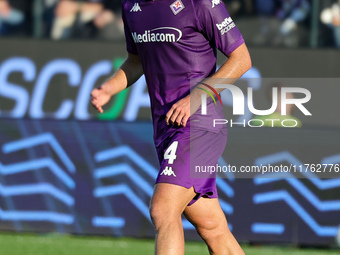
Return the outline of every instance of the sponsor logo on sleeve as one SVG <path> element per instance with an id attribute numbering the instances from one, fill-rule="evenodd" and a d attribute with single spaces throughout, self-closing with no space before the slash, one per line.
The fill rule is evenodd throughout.
<path id="1" fill-rule="evenodd" d="M 176 1 L 170 5 L 170 7 L 174 14 L 176 15 L 185 8 L 185 7 L 181 0 L 178 0 Z"/>
<path id="2" fill-rule="evenodd" d="M 225 18 L 222 22 L 223 23 L 217 24 L 216 25 L 216 26 L 221 33 L 221 35 L 224 35 L 225 34 L 235 27 L 236 27 L 236 26 L 231 17 L 227 17 L 229 18 Z"/>

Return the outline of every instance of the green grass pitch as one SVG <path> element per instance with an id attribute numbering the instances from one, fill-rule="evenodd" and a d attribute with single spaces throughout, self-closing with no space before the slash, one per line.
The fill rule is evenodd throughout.
<path id="1" fill-rule="evenodd" d="M 65 235 L 46 235 L 22 234 L 0 233 L 0 254 L 3 255 L 136 255 L 153 255 L 154 240 L 146 240 L 122 238 L 98 237 L 84 237 Z M 331 255 L 340 255 L 340 250 L 309 249 L 299 249 L 291 247 L 279 246 L 254 246 L 243 245 L 244 250 L 247 255 Z M 208 255 L 207 249 L 203 242 L 186 242 L 186 255 Z"/>

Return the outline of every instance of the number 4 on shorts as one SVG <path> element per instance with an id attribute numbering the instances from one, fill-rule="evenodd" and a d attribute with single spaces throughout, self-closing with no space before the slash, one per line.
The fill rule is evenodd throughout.
<path id="1" fill-rule="evenodd" d="M 178 141 L 174 141 L 168 148 L 165 152 L 164 156 L 165 157 L 163 158 L 168 160 L 168 164 L 173 164 L 175 159 L 177 158 L 176 153 L 178 145 Z"/>

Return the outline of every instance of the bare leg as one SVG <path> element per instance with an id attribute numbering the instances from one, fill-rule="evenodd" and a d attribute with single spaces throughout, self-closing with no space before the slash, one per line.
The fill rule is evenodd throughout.
<path id="1" fill-rule="evenodd" d="M 200 198 L 197 202 L 190 206 L 186 207 L 184 213 L 186 217 L 195 227 L 199 235 L 201 236 L 208 246 L 210 254 L 217 255 L 243 255 L 245 254 L 233 235 L 230 231 L 228 226 L 227 221 L 218 201 L 218 199 Z"/>
<path id="2" fill-rule="evenodd" d="M 150 214 L 156 230 L 156 240 L 155 255 L 184 255 L 185 246 L 184 241 L 184 233 L 181 219 L 181 215 L 188 203 L 192 200 L 195 195 L 194 188 L 187 189 L 183 187 L 171 184 L 164 183 L 160 183 L 155 186 L 154 194 L 151 200 L 150 207 Z"/>

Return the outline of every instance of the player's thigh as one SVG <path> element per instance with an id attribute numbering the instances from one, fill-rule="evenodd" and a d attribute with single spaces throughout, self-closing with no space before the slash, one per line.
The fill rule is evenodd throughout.
<path id="1" fill-rule="evenodd" d="M 195 226 L 197 230 L 205 230 L 207 231 L 217 229 L 228 229 L 227 221 L 224 213 L 221 208 L 221 207 L 217 198 L 207 198 L 201 197 L 197 202 L 190 206 L 186 207 L 184 213 L 187 219 Z"/>
<path id="2" fill-rule="evenodd" d="M 155 185 L 154 192 L 150 204 L 150 208 L 151 216 L 167 215 L 168 216 L 177 216 L 181 215 L 188 204 L 194 198 L 196 194 L 193 187 L 187 188 L 177 185 L 166 183 L 158 183 Z"/>

